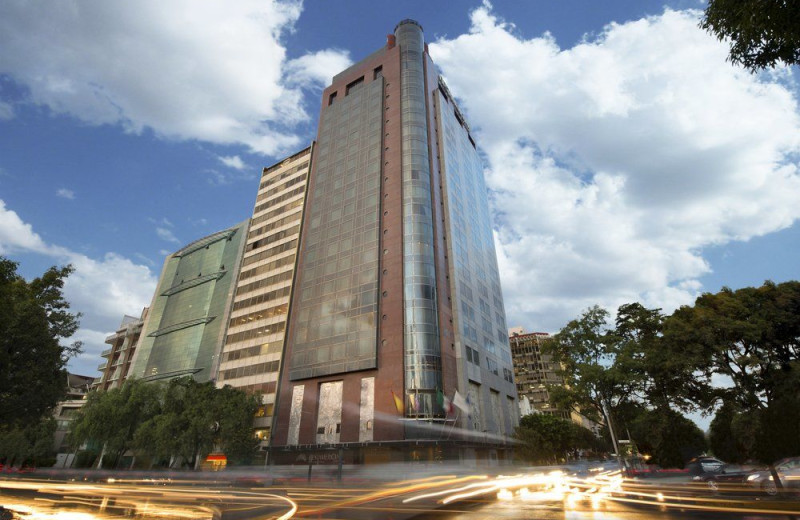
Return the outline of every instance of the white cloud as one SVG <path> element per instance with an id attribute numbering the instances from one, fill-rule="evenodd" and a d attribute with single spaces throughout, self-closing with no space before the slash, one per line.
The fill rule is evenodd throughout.
<path id="1" fill-rule="evenodd" d="M 63 198 L 71 200 L 74 200 L 75 196 L 75 195 L 74 191 L 64 188 L 59 188 L 56 193 L 57 196 Z"/>
<path id="2" fill-rule="evenodd" d="M 219 161 L 230 168 L 242 171 L 248 167 L 239 156 L 235 155 L 236 156 L 218 156 Z"/>
<path id="3" fill-rule="evenodd" d="M 666 11 L 661 15 L 623 24 L 611 24 L 596 38 L 563 50 L 548 36 L 526 39 L 495 15 L 488 4 L 473 11 L 470 33 L 430 44 L 430 52 L 464 106 L 488 161 L 487 179 L 497 214 L 497 241 L 510 325 L 520 324 L 529 329 L 556 330 L 593 303 L 613 308 L 631 300 L 670 310 L 693 299 L 702 288 L 697 279 L 712 268 L 702 256 L 702 247 L 753 237 L 786 228 L 800 217 L 800 178 L 796 161 L 800 146 L 800 119 L 796 95 L 776 80 L 782 73 L 756 77 L 725 62 L 728 47 L 697 28 L 697 12 Z"/>
<path id="4" fill-rule="evenodd" d="M 80 254 L 72 253 L 67 259 L 75 268 L 75 272 L 68 278 L 65 287 L 65 294 L 75 310 L 83 311 L 86 316 L 91 318 L 89 325 L 96 328 L 99 324 L 110 324 L 113 328 L 125 314 L 138 315 L 143 307 L 149 305 L 157 281 L 148 267 L 134 262 L 114 253 L 108 253 L 101 259 L 93 259 Z"/>
<path id="5" fill-rule="evenodd" d="M 67 279 L 64 289 L 65 298 L 70 302 L 72 312 L 82 312 L 81 328 L 70 341 L 86 341 L 86 354 L 70 362 L 71 367 L 79 366 L 81 371 L 100 362 L 96 351 L 98 347 L 102 350 L 102 339 L 107 335 L 96 330 L 114 330 L 124 314 L 138 315 L 143 307 L 148 305 L 155 289 L 157 279 L 147 266 L 137 264 L 115 253 L 107 253 L 102 259 L 93 259 L 60 246 L 46 243 L 33 230 L 31 225 L 23 221 L 14 211 L 6 208 L 4 201 L 0 200 L 0 254 L 19 253 L 36 253 L 52 257 L 55 262 L 72 264 L 76 271 Z M 96 365 L 90 372 L 81 372 L 89 376 L 96 371 Z"/>
<path id="6" fill-rule="evenodd" d="M 343 50 L 329 49 L 305 55 L 286 63 L 287 81 L 294 85 L 305 86 L 312 84 L 319 87 L 323 87 L 329 84 L 334 76 L 350 65 L 349 53 Z"/>
<path id="7" fill-rule="evenodd" d="M 181 242 L 174 234 L 171 230 L 164 227 L 156 227 L 156 233 L 160 239 L 169 242 L 180 244 Z"/>
<path id="8" fill-rule="evenodd" d="M 253 151 L 272 155 L 297 146 L 299 140 L 290 130 L 293 125 L 310 119 L 302 103 L 302 91 L 293 78 L 301 73 L 313 77 L 348 60 L 340 51 L 321 51 L 288 63 L 281 37 L 287 31 L 291 31 L 303 8 L 297 0 L 252 0 L 203 2 L 201 7 L 189 0 L 166 3 L 154 0 L 112 5 L 101 0 L 52 3 L 41 1 L 10 0 L 0 4 L 0 70 L 28 88 L 31 100 L 58 113 L 69 114 L 91 124 L 120 124 L 129 132 L 138 133 L 149 127 L 162 137 L 205 141 L 220 144 L 245 144 Z M 292 77 L 288 77 L 283 69 L 289 65 Z"/>
<path id="9" fill-rule="evenodd" d="M 47 245 L 38 234 L 34 232 L 31 225 L 24 222 L 13 210 L 7 209 L 4 201 L 0 198 L 0 254 L 7 254 L 20 251 L 28 251 L 50 255 L 60 253 L 60 249 Z"/>

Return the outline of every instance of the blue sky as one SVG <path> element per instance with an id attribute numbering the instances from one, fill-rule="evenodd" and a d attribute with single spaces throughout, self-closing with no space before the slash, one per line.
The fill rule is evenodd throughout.
<path id="1" fill-rule="evenodd" d="M 553 332 L 593 303 L 613 308 L 635 300 L 670 311 L 704 292 L 798 278 L 800 117 L 796 66 L 754 76 L 725 62 L 727 48 L 696 27 L 702 2 L 596 1 L 395 2 L 347 1 L 138 2 L 127 5 L 97 1 L 29 2 L 8 0 L 0 8 L 0 253 L 20 262 L 22 274 L 31 278 L 53 264 L 73 263 L 77 269 L 65 290 L 75 310 L 84 313 L 78 339 L 84 340 L 86 353 L 70 363 L 73 371 L 94 376 L 105 336 L 117 327 L 124 313 L 136 315 L 149 303 L 165 255 L 200 237 L 246 219 L 252 210 L 261 168 L 306 146 L 314 136 L 321 89 L 337 71 L 381 46 L 398 21 L 413 17 L 423 25 L 431 54 L 471 122 L 485 160 L 509 324 Z"/>

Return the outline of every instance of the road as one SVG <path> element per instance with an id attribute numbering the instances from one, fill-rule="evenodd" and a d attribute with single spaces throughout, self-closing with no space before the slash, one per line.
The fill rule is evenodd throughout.
<path id="1" fill-rule="evenodd" d="M 123 518 L 150 518 L 228 520 L 310 518 L 385 519 L 498 520 L 502 519 L 577 520 L 674 520 L 687 517 L 705 519 L 729 518 L 733 519 L 784 518 L 793 513 L 800 516 L 800 503 L 795 498 L 775 500 L 748 497 L 711 495 L 706 487 L 691 486 L 686 480 L 651 483 L 624 479 L 618 472 L 610 471 L 578 476 L 556 472 L 538 471 L 510 475 L 488 474 L 457 468 L 404 471 L 402 467 L 368 468 L 351 471 L 341 483 L 328 472 L 310 480 L 293 475 L 227 473 L 216 475 L 186 473 L 155 478 L 128 473 L 114 474 L 88 473 L 81 478 L 64 474 L 28 475 L 0 480 L 0 503 L 26 520 L 85 520 Z M 407 476 L 405 480 L 391 480 L 398 475 Z"/>

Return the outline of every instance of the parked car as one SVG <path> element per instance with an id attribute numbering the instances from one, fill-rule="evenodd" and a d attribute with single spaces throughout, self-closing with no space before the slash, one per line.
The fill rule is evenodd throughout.
<path id="1" fill-rule="evenodd" d="M 794 491 L 800 490 L 800 457 L 793 457 L 780 460 L 773 465 L 780 480 L 782 488 Z M 746 476 L 745 482 L 749 485 L 760 490 L 768 495 L 774 496 L 778 494 L 778 488 L 770 470 L 763 470 L 752 472 Z"/>
<path id="2" fill-rule="evenodd" d="M 737 465 L 724 464 L 720 467 L 715 467 L 713 471 L 700 474 L 693 477 L 694 482 L 705 482 L 712 493 L 731 492 L 736 492 L 749 491 L 746 480 L 754 471 L 750 468 L 743 468 Z"/>

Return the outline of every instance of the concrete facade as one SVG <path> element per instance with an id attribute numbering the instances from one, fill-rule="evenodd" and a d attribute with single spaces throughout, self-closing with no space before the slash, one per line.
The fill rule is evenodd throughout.
<path id="1" fill-rule="evenodd" d="M 556 368 L 550 356 L 541 352 L 542 343 L 551 338 L 550 334 L 541 332 L 525 333 L 520 326 L 511 330 L 510 342 L 514 366 L 515 381 L 520 398 L 526 397 L 535 412 L 553 415 L 566 419 L 570 419 L 570 412 L 566 410 L 561 410 L 551 404 L 547 385 L 563 385 L 563 379 L 556 374 Z"/>
<path id="2" fill-rule="evenodd" d="M 294 279 L 297 252 L 305 200 L 306 183 L 313 149 L 309 147 L 263 170 L 236 283 L 225 343 L 223 347 L 216 379 L 217 386 L 229 385 L 259 395 L 262 403 L 254 423 L 256 433 L 263 447 L 267 445 L 270 437 L 277 386 L 283 350 L 289 303 Z"/>
<path id="3" fill-rule="evenodd" d="M 120 325 L 116 332 L 105 339 L 105 343 L 111 346 L 100 354 L 106 360 L 98 366 L 101 376 L 93 380 L 92 388 L 103 390 L 120 387 L 128 377 L 132 363 L 141 334 L 144 322 L 150 308 L 144 308 L 139 318 L 128 315 L 124 316 Z"/>

